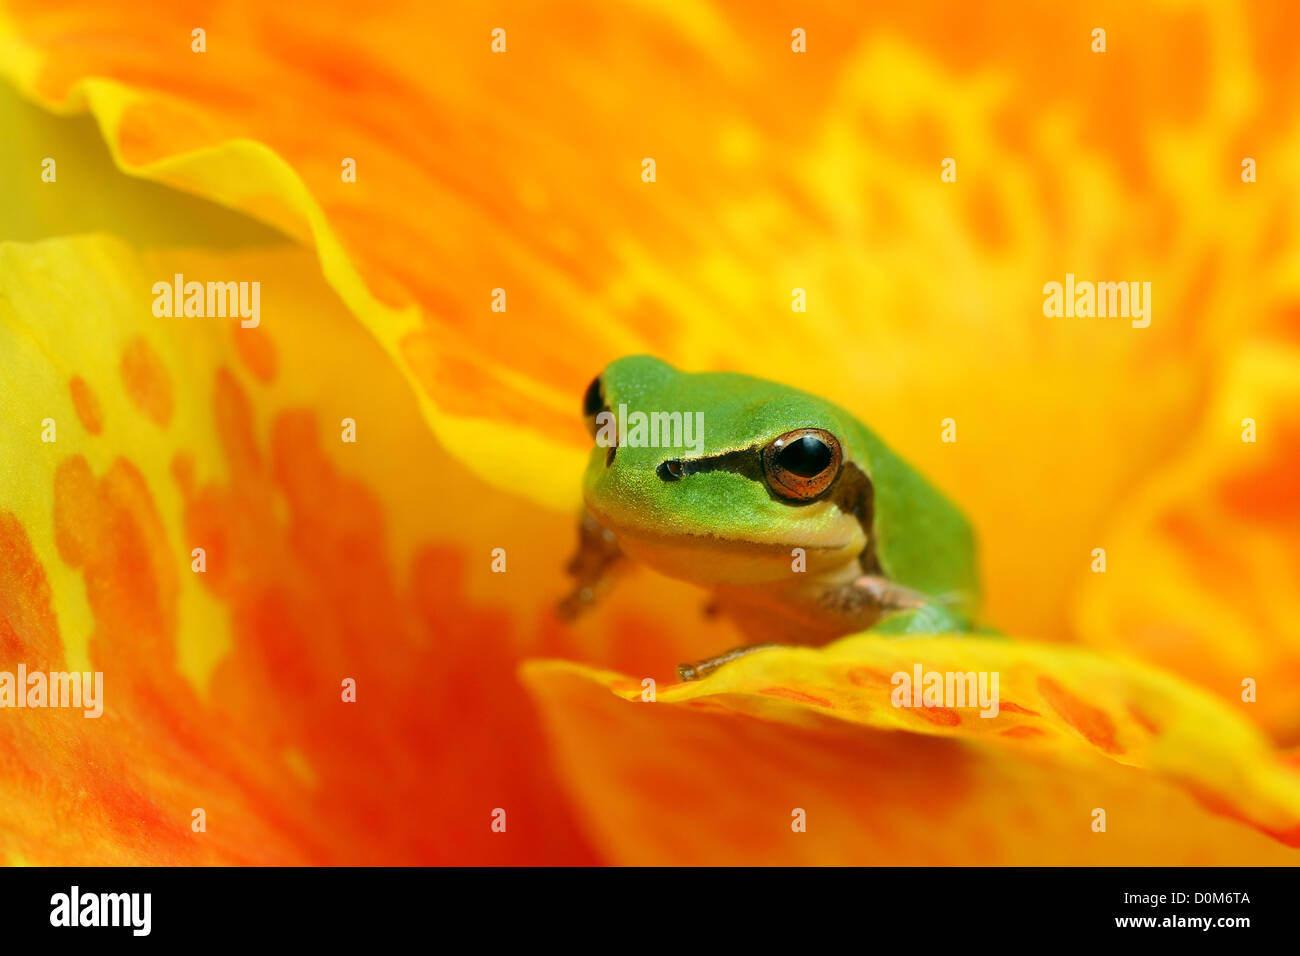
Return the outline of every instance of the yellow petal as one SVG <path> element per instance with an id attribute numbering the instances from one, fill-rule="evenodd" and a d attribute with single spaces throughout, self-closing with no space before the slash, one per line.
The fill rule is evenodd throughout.
<path id="1" fill-rule="evenodd" d="M 968 740 L 882 731 L 804 712 L 797 727 L 786 720 L 755 720 L 735 712 L 742 703 L 732 696 L 701 696 L 679 704 L 628 702 L 611 695 L 601 684 L 620 678 L 560 662 L 530 662 L 524 677 L 541 706 L 551 744 L 584 831 L 607 859 L 632 865 L 1151 865 L 1296 864 L 1297 852 L 1205 809 L 1182 788 L 1084 749 L 1068 762 L 1028 739 L 987 746 Z M 1098 810 L 1105 813 L 1105 832 L 1093 831 Z M 792 829 L 801 816 L 804 831 Z"/>
<path id="2" fill-rule="evenodd" d="M 1213 811 L 1238 818 L 1288 845 L 1300 847 L 1300 774 L 1279 756 L 1257 730 L 1204 692 L 1136 663 L 1076 649 L 992 638 L 938 637 L 894 639 L 859 634 L 819 649 L 785 648 L 757 652 L 726 665 L 705 680 L 659 688 L 653 707 L 700 706 L 810 727 L 822 727 L 826 717 L 877 728 L 971 741 L 1013 757 L 1019 751 L 1093 763 L 1098 757 L 1149 771 L 1184 787 Z M 896 673 L 912 677 L 919 665 L 921 673 L 997 675 L 1000 710 L 986 718 L 980 707 L 893 706 Z M 578 668 L 577 672 L 606 685 L 628 700 L 642 700 L 641 681 Z"/>

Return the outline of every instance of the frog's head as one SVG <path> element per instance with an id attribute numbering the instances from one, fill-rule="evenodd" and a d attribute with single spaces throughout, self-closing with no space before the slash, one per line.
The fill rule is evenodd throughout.
<path id="1" fill-rule="evenodd" d="M 866 547 L 870 513 L 870 482 L 859 465 L 865 459 L 850 417 L 837 407 L 798 390 L 736 373 L 682 373 L 654 357 L 636 356 L 615 360 L 590 384 L 584 399 L 584 415 L 595 442 L 584 478 L 584 502 L 598 522 L 616 534 L 629 555 L 667 574 L 701 583 L 749 585 L 790 578 L 794 548 L 804 549 L 807 572 L 815 573 L 845 566 L 858 558 Z"/>

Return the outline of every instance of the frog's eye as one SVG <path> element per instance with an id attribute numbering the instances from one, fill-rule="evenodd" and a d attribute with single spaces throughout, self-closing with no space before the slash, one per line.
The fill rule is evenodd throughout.
<path id="1" fill-rule="evenodd" d="M 585 392 L 583 402 L 583 413 L 585 417 L 593 417 L 603 408 L 602 383 L 599 375 L 591 381 Z"/>
<path id="2" fill-rule="evenodd" d="M 597 430 L 596 418 L 606 407 L 603 395 L 603 386 L 601 376 L 596 376 L 587 388 L 583 400 L 583 415 L 590 433 L 595 438 Z"/>
<path id="3" fill-rule="evenodd" d="M 842 459 L 841 445 L 830 432 L 815 428 L 802 428 L 783 434 L 764 447 L 762 456 L 765 476 L 771 489 L 782 497 L 794 500 L 810 500 L 819 496 L 831 486 L 839 472 Z"/>

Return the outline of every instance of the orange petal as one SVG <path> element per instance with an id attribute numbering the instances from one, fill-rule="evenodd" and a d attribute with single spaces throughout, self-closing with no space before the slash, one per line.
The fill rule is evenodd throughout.
<path id="1" fill-rule="evenodd" d="M 1083 637 L 1097 646 L 1122 649 L 1211 689 L 1240 715 L 1255 720 L 1285 745 L 1300 741 L 1300 596 L 1300 496 L 1296 492 L 1300 463 L 1300 350 L 1262 340 L 1236 353 L 1226 365 L 1224 378 L 1184 454 L 1158 474 L 1095 542 L 1106 551 L 1105 573 L 1090 574 L 1079 596 L 1076 614 Z"/>
<path id="2" fill-rule="evenodd" d="M 433 442 L 405 381 L 323 285 L 314 256 L 287 245 L 236 252 L 138 252 L 119 239 L 90 237 L 0 246 L 0 353 L 23 386 L 7 392 L 0 456 L 10 470 L 0 489 L 0 669 L 102 671 L 104 716 L 63 709 L 0 711 L 0 860 L 38 864 L 592 862 L 545 761 L 533 706 L 517 685 L 513 666 L 524 650 L 576 653 L 564 637 L 536 633 L 561 585 L 558 554 L 535 558 L 530 538 L 567 544 L 571 522 L 494 496 Z M 252 330 L 222 318 L 160 319 L 150 314 L 151 284 L 179 273 L 198 279 L 262 281 L 262 323 Z M 491 573 L 492 548 L 508 548 L 513 574 Z M 508 833 L 492 833 L 492 812 L 506 810 Z M 344 417 L 356 421 L 357 442 L 342 442 Z M 356 704 L 342 701 L 343 680 L 356 681 Z M 206 831 L 190 828 L 197 807 L 206 812 Z"/>
<path id="3" fill-rule="evenodd" d="M 399 3 L 368 12 L 303 3 L 157 4 L 110 10 L 84 0 L 5 0 L 0 18 L 0 68 L 28 95 L 55 108 L 92 111 L 123 168 L 244 210 L 317 247 L 328 280 L 421 392 L 423 410 L 445 446 L 488 482 L 508 487 L 512 462 L 526 457 L 536 473 L 514 491 L 562 510 L 574 501 L 584 439 L 573 409 L 592 372 L 616 354 L 646 350 L 692 368 L 738 368 L 814 389 L 858 413 L 971 511 L 984 542 L 989 619 L 1014 632 L 1066 637 L 1061 607 L 1081 555 L 1120 499 L 1172 450 L 1203 397 L 1205 356 L 1288 293 L 1255 277 L 1286 274 L 1296 226 L 1273 186 L 1239 182 L 1238 156 L 1284 167 L 1299 69 L 1284 40 L 1296 32 L 1296 11 L 1219 5 L 1191 11 L 1119 4 L 1108 13 L 1113 48 L 1101 58 L 1090 51 L 1092 14 L 1066 5 L 1019 6 L 954 26 L 949 2 L 889 2 L 864 19 L 850 3 L 801 10 L 810 53 L 792 54 L 786 14 L 651 2 L 615 12 L 590 1 L 531 7 Z M 1041 288 L 1065 275 L 1152 281 L 1157 312 L 1151 327 L 1043 317 Z M 937 441 L 945 417 L 958 421 L 959 443 Z M 958 159 L 957 183 L 940 182 L 942 158 Z M 793 288 L 808 291 L 809 311 L 790 311 Z M 494 27 L 508 31 L 507 53 L 490 51 Z M 641 182 L 643 158 L 657 159 L 657 182 Z M 207 53 L 191 52 L 194 28 L 207 29 Z M 357 182 L 342 181 L 343 159 L 357 160 Z M 491 309 L 496 288 L 507 290 L 508 312 Z"/>

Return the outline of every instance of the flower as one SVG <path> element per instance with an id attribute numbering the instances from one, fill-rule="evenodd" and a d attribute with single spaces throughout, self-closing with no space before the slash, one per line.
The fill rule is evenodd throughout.
<path id="1" fill-rule="evenodd" d="M 1293 14 L 1248 7 L 1106 11 L 1109 49 L 1095 54 L 1089 13 L 996 6 L 978 21 L 944 3 L 890 4 L 867 22 L 852 3 L 788 12 L 663 3 L 516 8 L 149 4 L 110 12 L 86 3 L 0 2 L 0 122 L 22 145 L 3 172 L 18 198 L 0 221 L 0 347 L 5 373 L 0 455 L 0 666 L 104 671 L 104 718 L 56 709 L 0 712 L 0 859 L 34 863 L 588 863 L 592 862 L 1293 863 L 1300 838 L 1300 660 L 1291 583 L 1300 560 L 1300 506 L 1293 491 L 1300 404 L 1295 188 L 1282 159 L 1296 131 Z M 986 617 L 1012 638 L 847 639 L 825 649 L 753 654 L 695 685 L 670 687 L 673 665 L 744 642 L 688 585 L 637 572 L 577 625 L 556 621 L 587 441 L 574 406 L 605 360 L 647 351 L 687 368 L 739 369 L 815 390 L 858 414 L 965 509 L 981 536 Z M 1004 704 L 998 718 L 888 707 L 890 673 L 918 661 L 935 669 L 1000 671 Z M 1041 289 L 1066 275 L 1153 283 L 1151 324 L 1043 315 Z M 261 321 L 154 315 L 152 288 L 177 276 L 261 284 Z M 660 682 L 654 704 L 640 701 L 645 676 Z"/>

